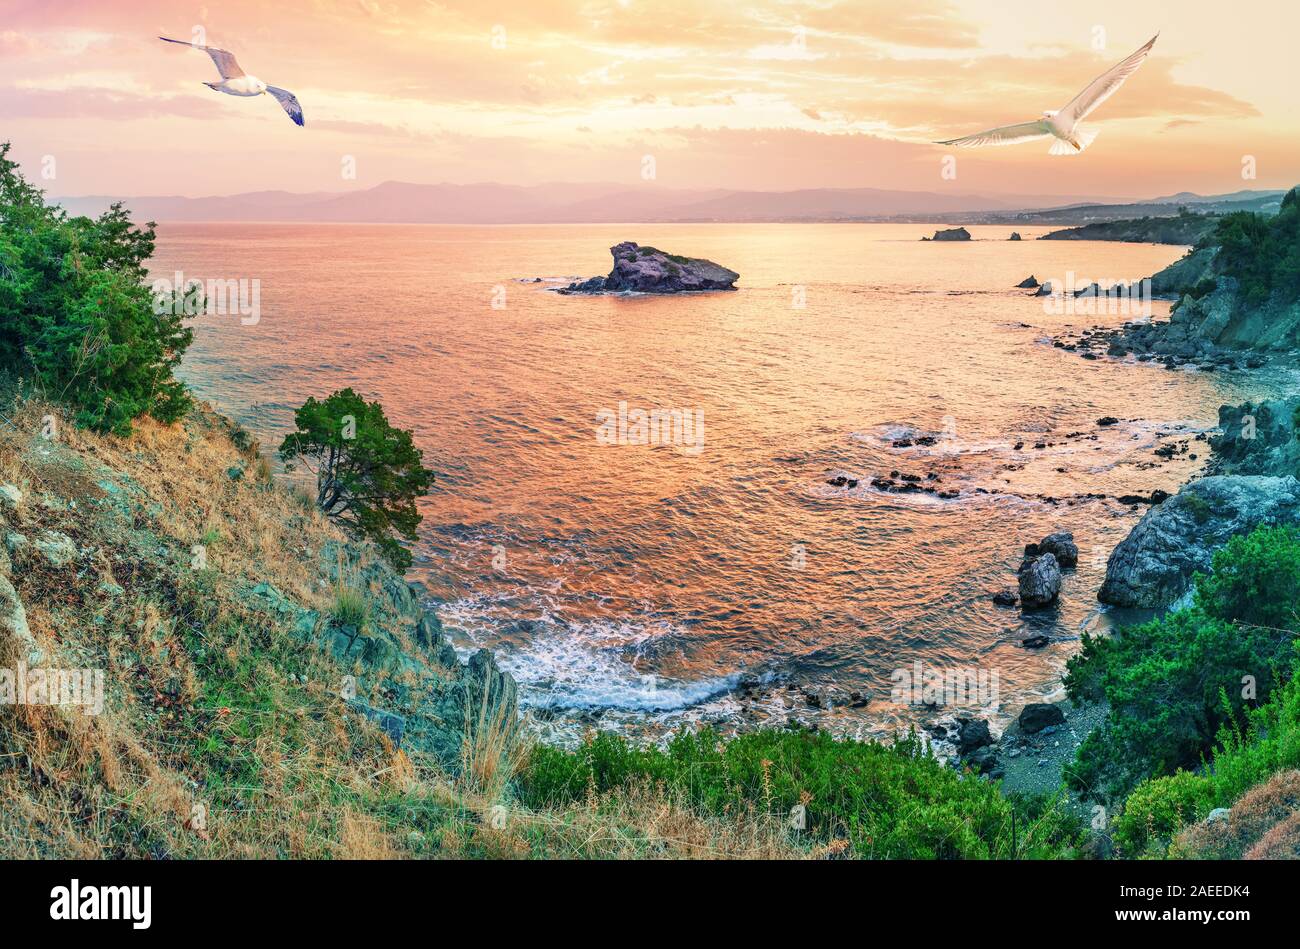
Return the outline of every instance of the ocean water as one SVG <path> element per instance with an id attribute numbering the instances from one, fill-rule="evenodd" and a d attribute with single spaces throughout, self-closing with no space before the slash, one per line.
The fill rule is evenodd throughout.
<path id="1" fill-rule="evenodd" d="M 488 646 L 521 683 L 524 703 L 558 739 L 595 725 L 655 735 L 689 720 L 729 726 L 802 719 L 840 732 L 878 734 L 953 712 L 893 700 L 896 670 L 970 670 L 998 676 L 996 719 L 1053 690 L 1081 634 L 1122 620 L 1095 602 L 1106 556 L 1142 513 L 1111 500 L 1081 496 L 1174 491 L 1208 456 L 1197 435 L 1214 426 L 1219 404 L 1264 395 L 1290 381 L 1082 358 L 1051 346 L 1050 336 L 1067 328 L 1122 323 L 1129 314 L 1056 312 L 1013 286 L 1024 278 L 1107 282 L 1143 278 L 1180 256 L 1184 248 L 1092 242 L 1007 241 L 1008 227 L 974 227 L 970 244 L 920 243 L 927 225 L 603 225 L 527 227 L 163 224 L 154 276 L 257 281 L 258 316 L 203 315 L 181 373 L 199 394 L 276 446 L 304 398 L 348 386 L 382 401 L 394 422 L 413 429 L 438 480 L 426 501 L 413 571 L 461 650 Z M 737 292 L 673 297 L 555 295 L 554 286 L 609 270 L 608 247 L 624 239 L 717 261 L 741 273 Z M 990 593 L 1013 583 L 1023 545 L 1055 530 L 1073 530 L 1082 555 L 1055 608 L 1031 615 L 993 606 Z M 919 478 L 936 493 L 878 491 L 869 482 L 894 472 Z M 658 412 L 655 444 L 638 444 L 638 412 Z M 1160 442 L 1184 440 L 1189 449 L 1168 463 L 1152 455 Z M 1042 650 L 1023 649 L 1020 639 L 1041 632 L 1054 641 Z M 826 483 L 840 474 L 860 482 L 853 488 Z"/>

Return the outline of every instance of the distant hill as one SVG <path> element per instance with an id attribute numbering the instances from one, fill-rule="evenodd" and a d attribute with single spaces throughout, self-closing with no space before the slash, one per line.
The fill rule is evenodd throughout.
<path id="1" fill-rule="evenodd" d="M 1148 217 L 1091 223 L 1048 233 L 1038 239 L 1044 240 L 1098 240 L 1183 245 L 1193 245 L 1212 233 L 1221 215 L 1190 213 L 1181 206 L 1184 213 L 1161 217 Z"/>
<path id="2" fill-rule="evenodd" d="M 651 184 L 632 186 L 608 183 L 519 186 L 496 184 L 420 184 L 391 181 L 357 191 L 297 193 L 270 191 L 208 197 L 95 195 L 54 199 L 73 214 L 97 214 L 114 201 L 124 201 L 135 219 L 166 222 L 213 221 L 430 223 L 479 225 L 504 224 L 662 222 L 924 221 L 970 224 L 1078 224 L 1136 218 L 1174 216 L 1183 205 L 1211 214 L 1237 210 L 1276 210 L 1283 191 L 1262 191 L 1210 196 L 1182 193 L 1138 203 L 1086 201 L 1071 195 L 996 195 L 876 189 L 804 189 L 774 192 L 722 189 L 673 189 Z"/>
<path id="3" fill-rule="evenodd" d="M 114 201 L 123 201 L 137 220 L 174 221 L 239 221 L 489 224 L 717 221 L 721 222 L 875 220 L 891 220 L 1045 207 L 1071 202 L 1072 196 L 997 196 L 875 189 L 806 189 L 778 192 L 743 191 L 724 189 L 674 189 L 648 185 L 638 187 L 612 184 L 552 184 L 535 186 L 387 183 L 355 192 L 294 194 L 280 191 L 197 198 L 172 196 L 144 197 L 98 195 L 54 199 L 73 214 L 97 214 Z"/>

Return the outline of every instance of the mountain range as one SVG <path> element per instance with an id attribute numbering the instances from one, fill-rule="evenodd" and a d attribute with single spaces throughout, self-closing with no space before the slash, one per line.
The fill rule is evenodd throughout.
<path id="1" fill-rule="evenodd" d="M 1202 196 L 1186 192 L 1134 203 L 1122 199 L 1073 196 L 960 194 L 874 189 L 805 189 L 775 192 L 716 189 L 671 189 L 649 184 L 639 187 L 610 184 L 553 184 L 525 186 L 494 184 L 419 184 L 389 181 L 370 188 L 346 192 L 309 192 L 264 191 L 212 197 L 91 195 L 53 199 L 71 213 L 96 215 L 116 200 L 125 203 L 135 219 L 163 222 L 372 222 L 376 223 L 505 224 L 660 222 L 758 222 L 935 219 L 969 216 L 972 222 L 1012 220 L 1070 223 L 1088 217 L 1085 208 L 1111 218 L 1154 214 L 1173 214 L 1183 204 L 1207 211 L 1277 201 L 1284 192 L 1244 191 L 1228 195 Z"/>

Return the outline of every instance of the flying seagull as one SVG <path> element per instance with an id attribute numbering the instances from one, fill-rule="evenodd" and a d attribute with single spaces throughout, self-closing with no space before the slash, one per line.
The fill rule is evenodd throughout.
<path id="1" fill-rule="evenodd" d="M 244 73 L 232 53 L 225 50 L 159 36 L 162 41 L 188 46 L 206 52 L 212 59 L 222 78 L 222 82 L 204 82 L 213 90 L 236 96 L 247 97 L 269 94 L 277 100 L 292 120 L 299 126 L 304 126 L 302 109 L 296 97 L 287 90 L 268 85 L 260 79 Z"/>
<path id="2" fill-rule="evenodd" d="M 1158 34 L 1132 54 L 1099 76 L 1059 111 L 1045 111 L 1039 120 L 990 129 L 976 134 L 936 143 L 961 147 L 1014 144 L 1050 136 L 1054 138 L 1050 151 L 1052 155 L 1078 154 L 1088 147 L 1098 134 L 1099 128 L 1082 123 L 1082 119 L 1092 112 L 1116 92 L 1144 61 L 1158 38 Z"/>

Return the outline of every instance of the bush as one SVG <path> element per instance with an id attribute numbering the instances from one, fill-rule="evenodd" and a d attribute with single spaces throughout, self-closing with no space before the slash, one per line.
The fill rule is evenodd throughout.
<path id="1" fill-rule="evenodd" d="M 330 610 L 331 619 L 340 626 L 350 627 L 360 632 L 365 632 L 370 619 L 370 612 L 368 602 L 364 594 L 357 589 L 339 584 L 334 591 L 334 600 Z"/>
<path id="2" fill-rule="evenodd" d="M 1296 610 L 1300 607 L 1300 531 L 1293 527 L 1260 528 L 1249 535 L 1233 537 L 1214 557 L 1212 574 L 1199 580 L 1197 586 L 1197 601 L 1209 615 L 1234 622 L 1294 630 L 1300 628 Z"/>
<path id="3" fill-rule="evenodd" d="M 1070 854 L 1079 841 L 1080 825 L 1055 801 L 1004 798 L 997 784 L 961 775 L 928 755 L 913 737 L 888 745 L 838 740 L 824 733 L 763 730 L 725 741 L 712 731 L 677 733 L 663 749 L 637 747 L 610 733 L 599 733 L 574 752 L 539 745 L 520 781 L 523 801 L 533 807 L 557 806 L 648 780 L 681 794 L 694 805 L 719 816 L 757 812 L 786 827 L 796 806 L 803 806 L 807 839 L 824 843 L 846 839 L 857 856 L 884 858 L 971 858 L 1046 857 Z"/>
<path id="4" fill-rule="evenodd" d="M 1289 529 L 1261 528 L 1247 537 L 1237 537 L 1215 555 L 1212 575 L 1196 577 L 1195 606 L 1125 630 L 1113 638 L 1085 637 L 1082 652 L 1067 663 L 1066 688 L 1075 701 L 1109 701 L 1110 709 L 1106 721 L 1082 742 L 1070 775 L 1070 784 L 1094 799 L 1124 795 L 1144 778 L 1195 767 L 1219 737 L 1228 736 L 1249 709 L 1268 698 L 1284 673 L 1290 673 L 1295 603 L 1300 592 L 1300 535 Z"/>
<path id="5" fill-rule="evenodd" d="M 1244 299 L 1251 304 L 1263 303 L 1275 295 L 1284 304 L 1300 299 L 1300 199 L 1297 189 L 1292 189 L 1283 199 L 1279 213 L 1272 218 L 1249 212 L 1238 212 L 1226 215 L 1220 221 L 1208 243 L 1220 245 L 1215 264 L 1220 272 L 1237 279 Z"/>
<path id="6" fill-rule="evenodd" d="M 367 402 L 350 388 L 335 392 L 321 402 L 311 397 L 295 414 L 297 430 L 285 438 L 278 452 L 287 463 L 301 459 L 317 478 L 316 505 L 356 537 L 370 538 L 393 565 L 403 570 L 411 564 L 411 553 L 392 535 L 412 541 L 421 518 L 415 500 L 426 493 L 433 481 L 433 472 L 423 466 L 421 452 L 414 446 L 412 432 L 391 427 L 379 402 Z"/>
<path id="7" fill-rule="evenodd" d="M 134 418 L 146 413 L 166 423 L 178 419 L 190 405 L 189 395 L 172 373 L 193 338 L 178 308 L 170 306 L 160 315 L 147 285 L 145 262 L 153 253 L 155 230 L 135 228 L 120 203 L 96 219 L 68 216 L 61 209 L 46 206 L 42 191 L 27 183 L 7 156 L 10 145 L 0 144 L 0 357 L 0 366 L 36 381 L 47 397 L 70 404 L 79 425 L 126 436 Z"/>
<path id="8" fill-rule="evenodd" d="M 1199 775 L 1180 770 L 1173 775 L 1146 781 L 1138 785 L 1125 801 L 1124 809 L 1115 822 L 1114 839 L 1122 854 L 1130 857 L 1147 856 L 1163 856 L 1170 840 L 1182 827 L 1208 813 L 1211 794 L 1207 781 Z"/>

